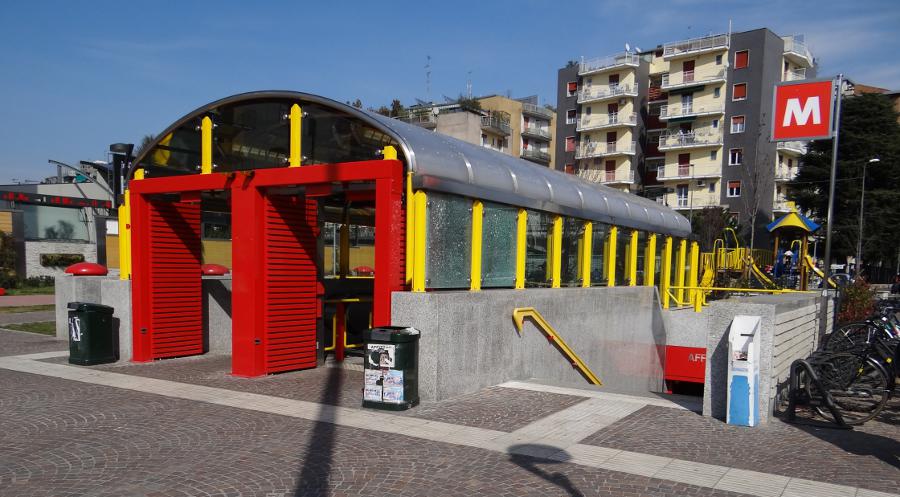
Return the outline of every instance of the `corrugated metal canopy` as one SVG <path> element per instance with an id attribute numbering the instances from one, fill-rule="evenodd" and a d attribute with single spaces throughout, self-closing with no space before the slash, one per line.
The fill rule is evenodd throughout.
<path id="1" fill-rule="evenodd" d="M 157 136 L 157 140 L 143 151 L 134 161 L 129 177 L 135 168 L 152 160 L 154 149 L 167 147 L 165 140 L 185 125 L 214 109 L 218 112 L 231 106 L 252 104 L 255 99 L 261 102 L 310 103 L 333 110 L 351 119 L 357 119 L 396 140 L 409 170 L 413 172 L 414 187 L 452 193 L 652 232 L 684 237 L 691 233 L 690 222 L 680 214 L 651 200 L 600 185 L 511 156 L 319 96 L 305 93 L 285 91 L 264 91 L 236 95 L 203 106 L 185 116 Z"/>

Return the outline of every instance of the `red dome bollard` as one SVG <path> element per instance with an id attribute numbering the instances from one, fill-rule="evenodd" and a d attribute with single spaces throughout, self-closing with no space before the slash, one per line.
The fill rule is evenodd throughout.
<path id="1" fill-rule="evenodd" d="M 230 272 L 228 268 L 222 265 L 218 264 L 203 264 L 201 267 L 201 275 L 217 275 L 219 276 L 227 274 Z"/>
<path id="2" fill-rule="evenodd" d="M 108 271 L 106 267 L 100 264 L 88 262 L 81 262 L 69 266 L 65 269 L 65 273 L 71 274 L 75 276 L 104 276 L 108 274 Z"/>

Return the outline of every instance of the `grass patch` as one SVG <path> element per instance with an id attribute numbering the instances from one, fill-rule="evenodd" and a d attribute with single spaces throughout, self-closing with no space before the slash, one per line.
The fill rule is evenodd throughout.
<path id="1" fill-rule="evenodd" d="M 20 306 L 14 306 L 0 307 L 0 314 L 20 313 L 27 312 L 47 311 L 51 311 L 55 310 L 55 304 L 46 304 L 44 305 Z"/>
<path id="2" fill-rule="evenodd" d="M 24 323 L 3 325 L 3 328 L 11 330 L 27 332 L 51 336 L 55 336 L 56 332 L 56 327 L 55 322 L 51 321 L 41 322 Z"/>
<path id="3" fill-rule="evenodd" d="M 51 295 L 55 293 L 55 286 L 41 286 L 39 287 L 29 287 L 9 289 L 5 290 L 7 295 Z"/>

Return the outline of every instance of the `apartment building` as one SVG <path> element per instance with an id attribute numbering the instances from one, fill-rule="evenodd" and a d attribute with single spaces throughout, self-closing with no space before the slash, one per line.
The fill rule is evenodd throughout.
<path id="1" fill-rule="evenodd" d="M 811 78 L 815 72 L 815 61 L 800 36 L 781 37 L 766 28 L 738 33 L 727 33 L 663 44 L 649 51 L 632 51 L 590 60 L 573 61 L 558 71 L 558 94 L 557 157 L 564 170 L 613 187 L 643 194 L 687 214 L 708 206 L 722 206 L 743 219 L 758 203 L 764 221 L 792 207 L 785 199 L 787 184 L 795 175 L 806 144 L 801 142 L 769 142 L 773 91 L 776 82 Z"/>
<path id="2" fill-rule="evenodd" d="M 408 114 L 400 119 L 456 138 L 518 157 L 549 167 L 553 167 L 555 151 L 553 147 L 556 114 L 554 110 L 538 105 L 537 96 L 513 99 L 498 94 L 477 98 L 481 109 L 474 109 L 459 102 L 450 102 L 442 104 L 420 104 L 409 108 Z"/>

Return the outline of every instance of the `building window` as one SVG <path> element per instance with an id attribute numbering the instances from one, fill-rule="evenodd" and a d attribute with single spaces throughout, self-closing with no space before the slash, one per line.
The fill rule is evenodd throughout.
<path id="1" fill-rule="evenodd" d="M 688 207 L 688 184 L 680 184 L 676 186 L 676 191 L 677 207 Z"/>
<path id="2" fill-rule="evenodd" d="M 589 105 L 586 109 L 586 115 L 588 116 L 592 115 L 592 107 L 590 106 Z"/>
<path id="3" fill-rule="evenodd" d="M 721 88 L 719 87 L 715 87 L 714 90 L 713 94 L 714 98 L 719 98 L 721 93 Z"/>
<path id="4" fill-rule="evenodd" d="M 747 97 L 747 83 L 738 83 L 733 85 L 732 100 L 735 101 L 745 100 Z"/>
<path id="5" fill-rule="evenodd" d="M 793 166 L 793 159 L 788 159 L 788 168 L 792 168 Z"/>
<path id="6" fill-rule="evenodd" d="M 731 119 L 731 134 L 743 133 L 745 130 L 745 116 L 733 116 Z"/>
<path id="7" fill-rule="evenodd" d="M 565 173 L 569 174 L 573 174 L 575 173 L 574 164 L 568 163 L 570 164 L 565 164 Z"/>
<path id="8" fill-rule="evenodd" d="M 577 111 L 574 109 L 569 109 L 571 110 L 567 110 L 566 117 L 566 124 L 575 124 L 577 120 Z"/>
<path id="9" fill-rule="evenodd" d="M 729 150 L 729 165 L 742 165 L 743 157 L 743 148 L 734 148 Z"/>
<path id="10" fill-rule="evenodd" d="M 575 137 L 573 136 L 569 136 L 565 138 L 565 151 L 567 152 L 571 152 L 575 151 Z"/>
<path id="11" fill-rule="evenodd" d="M 487 144 L 487 136 L 486 134 L 482 134 L 481 137 L 481 142 L 482 146 L 486 146 Z"/>
<path id="12" fill-rule="evenodd" d="M 713 129 L 718 129 L 719 127 L 719 119 L 714 119 L 711 124 Z"/>
<path id="13" fill-rule="evenodd" d="M 727 197 L 741 197 L 741 181 L 728 181 Z"/>
<path id="14" fill-rule="evenodd" d="M 709 156 L 710 154 L 710 160 L 713 161 L 717 160 L 717 150 L 711 150 Z"/>
<path id="15" fill-rule="evenodd" d="M 708 192 L 713 193 L 715 193 L 716 189 L 716 182 L 714 181 L 710 181 L 708 185 Z"/>
<path id="16" fill-rule="evenodd" d="M 577 93 L 577 82 L 568 82 L 567 85 L 567 96 L 570 97 L 575 96 Z"/>
<path id="17" fill-rule="evenodd" d="M 735 59 L 734 68 L 739 69 L 748 67 L 749 63 L 749 50 L 743 50 L 735 53 Z"/>
<path id="18" fill-rule="evenodd" d="M 721 54 L 717 55 L 716 56 L 715 61 L 716 65 L 722 65 L 723 58 Z"/>

